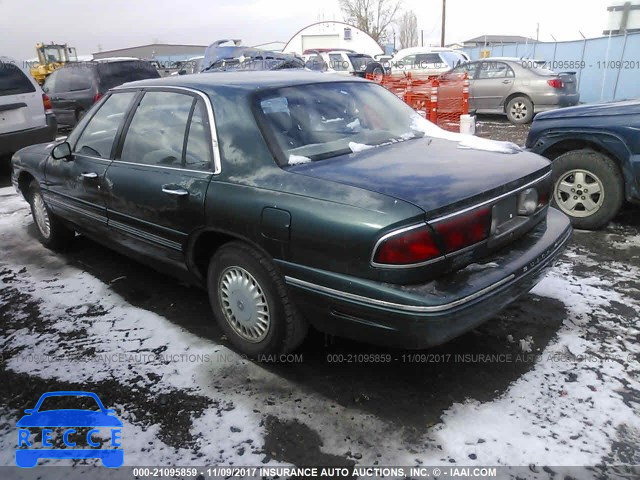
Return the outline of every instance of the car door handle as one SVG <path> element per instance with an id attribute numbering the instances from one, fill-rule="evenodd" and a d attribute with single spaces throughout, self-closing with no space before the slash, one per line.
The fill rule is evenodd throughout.
<path id="1" fill-rule="evenodd" d="M 510 84 L 511 82 L 511 80 L 503 80 L 503 82 L 501 83 L 506 84 Z"/>
<path id="2" fill-rule="evenodd" d="M 98 174 L 94 172 L 84 172 L 81 174 L 83 178 L 94 179 L 98 177 Z"/>
<path id="3" fill-rule="evenodd" d="M 190 194 L 187 190 L 173 186 L 166 185 L 162 187 L 162 192 L 170 195 L 181 196 L 187 196 Z"/>

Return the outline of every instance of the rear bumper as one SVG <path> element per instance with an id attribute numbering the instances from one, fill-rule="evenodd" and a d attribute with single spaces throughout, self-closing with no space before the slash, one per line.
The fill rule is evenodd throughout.
<path id="1" fill-rule="evenodd" d="M 562 94 L 550 93 L 548 94 L 533 96 L 532 100 L 534 104 L 534 112 L 538 113 L 564 107 L 578 105 L 580 98 L 580 93 L 570 94 Z"/>
<path id="2" fill-rule="evenodd" d="M 24 147 L 40 143 L 43 143 L 55 140 L 57 131 L 57 122 L 55 116 L 47 113 L 46 118 L 47 124 L 44 126 L 0 135 L 0 156 L 9 155 L 14 153 Z"/>
<path id="3" fill-rule="evenodd" d="M 568 217 L 550 207 L 547 219 L 526 236 L 511 244 L 484 262 L 492 266 L 481 269 L 469 267 L 450 274 L 443 278 L 419 285 L 400 286 L 369 281 L 281 262 L 292 297 L 304 316 L 320 331 L 372 343 L 416 349 L 425 348 L 443 343 L 481 324 L 526 293 L 541 280 L 568 242 L 572 231 Z"/>

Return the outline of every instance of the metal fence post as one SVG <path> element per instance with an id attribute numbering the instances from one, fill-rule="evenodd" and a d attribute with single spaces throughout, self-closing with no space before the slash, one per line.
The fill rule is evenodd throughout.
<path id="1" fill-rule="evenodd" d="M 580 63 L 581 66 L 584 59 L 584 57 L 587 39 L 585 37 L 583 40 L 583 45 Z M 583 69 L 581 68 L 578 73 L 577 86 L 577 90 L 579 93 L 579 91 L 581 80 L 582 73 Z"/>
<path id="2" fill-rule="evenodd" d="M 612 100 L 616 100 L 616 97 L 617 91 L 620 75 L 622 68 L 618 68 L 618 70 L 616 78 L 613 92 L 613 96 Z M 627 40 L 628 36 L 627 32 L 625 30 L 625 33 L 623 45 L 621 53 L 620 59 L 621 65 L 623 60 L 627 44 Z"/>

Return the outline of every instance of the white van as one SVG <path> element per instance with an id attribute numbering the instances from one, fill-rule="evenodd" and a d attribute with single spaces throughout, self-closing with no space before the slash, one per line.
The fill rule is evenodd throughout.
<path id="1" fill-rule="evenodd" d="M 439 75 L 448 71 L 461 63 L 467 62 L 469 58 L 465 53 L 460 51 L 442 47 L 414 47 L 401 50 L 389 61 L 392 74 L 407 72 L 414 74 L 435 75 Z"/>
<path id="2" fill-rule="evenodd" d="M 57 128 L 55 117 L 51 111 L 51 103 L 40 87 L 27 71 L 14 60 L 8 57 L 0 56 L 0 157 L 9 156 L 25 146 L 55 140 Z"/>

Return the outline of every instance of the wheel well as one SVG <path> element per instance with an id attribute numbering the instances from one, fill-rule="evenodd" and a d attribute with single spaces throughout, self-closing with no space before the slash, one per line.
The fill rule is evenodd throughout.
<path id="1" fill-rule="evenodd" d="M 23 171 L 19 174 L 18 181 L 18 187 L 24 198 L 28 200 L 27 198 L 27 194 L 30 183 L 35 179 L 29 172 Z"/>
<path id="2" fill-rule="evenodd" d="M 206 231 L 199 235 L 196 239 L 190 251 L 190 262 L 202 280 L 206 281 L 209 262 L 212 255 L 223 245 L 231 241 L 242 240 L 238 238 L 221 232 Z"/>
<path id="3" fill-rule="evenodd" d="M 533 104 L 533 102 L 529 96 L 525 94 L 521 93 L 513 93 L 506 98 L 503 105 L 503 108 L 506 114 L 508 103 L 514 98 L 519 97 L 523 97 L 527 99 Z"/>
<path id="4" fill-rule="evenodd" d="M 567 139 L 569 140 L 564 140 L 553 145 L 542 153 L 543 156 L 551 160 L 553 160 L 559 156 L 570 151 L 585 149 L 590 149 L 607 156 L 613 160 L 619 165 L 619 160 L 616 156 L 596 143 L 587 140 L 575 139 Z"/>

